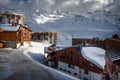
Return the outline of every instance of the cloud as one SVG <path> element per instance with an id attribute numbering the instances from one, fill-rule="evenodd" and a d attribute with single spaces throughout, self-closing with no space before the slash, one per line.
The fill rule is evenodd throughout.
<path id="1" fill-rule="evenodd" d="M 118 0 L 114 0 L 112 3 L 108 4 L 105 8 L 111 11 L 115 14 L 119 14 L 120 16 L 120 1 Z"/>
<path id="2" fill-rule="evenodd" d="M 68 6 L 73 5 L 77 5 L 75 6 L 79 5 L 79 0 L 70 0 L 65 2 L 64 1 L 64 5 Z"/>
<path id="3" fill-rule="evenodd" d="M 46 0 L 46 1 L 49 5 L 53 5 L 55 2 L 55 0 Z"/>
<path id="4" fill-rule="evenodd" d="M 100 9 L 104 9 L 111 10 L 111 11 L 120 13 L 119 10 L 120 4 L 119 0 L 0 0 L 0 6 L 7 7 L 9 9 L 14 9 L 29 10 L 37 9 L 52 10 L 61 10 L 75 12 L 79 12 L 84 13 L 90 11 L 94 11 Z"/>

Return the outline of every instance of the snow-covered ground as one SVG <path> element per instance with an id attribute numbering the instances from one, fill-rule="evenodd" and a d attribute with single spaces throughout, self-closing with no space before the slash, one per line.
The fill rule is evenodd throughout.
<path id="1" fill-rule="evenodd" d="M 44 47 L 46 47 L 51 46 L 49 45 L 51 44 L 46 41 L 41 43 L 39 42 L 31 42 L 31 47 L 25 50 L 24 53 L 24 54 L 33 59 L 43 64 L 44 64 Z"/>
<path id="2" fill-rule="evenodd" d="M 44 56 L 44 48 L 45 46 L 49 46 L 50 44 L 46 42 L 41 43 L 39 42 L 31 42 L 31 47 L 25 47 L 27 46 L 22 47 L 19 49 L 9 49 L 11 48 L 5 49 L 0 49 L 0 80 L 80 80 L 76 78 L 75 78 L 63 73 L 58 71 L 58 70 L 53 69 L 42 64 L 40 64 L 44 62 L 43 54 Z"/>
<path id="3" fill-rule="evenodd" d="M 13 50 L 9 49 L 4 49 L 0 50 L 0 80 L 2 80 L 9 76 L 11 76 L 13 74 L 14 70 L 12 70 L 12 66 L 9 62 L 10 56 L 9 58 L 9 53 Z"/>

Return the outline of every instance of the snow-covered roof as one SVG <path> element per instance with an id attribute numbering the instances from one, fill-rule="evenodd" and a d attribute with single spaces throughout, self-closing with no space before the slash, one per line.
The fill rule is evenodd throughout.
<path id="1" fill-rule="evenodd" d="M 120 60 L 120 51 L 116 49 L 111 49 L 106 51 L 108 56 L 109 56 L 109 57 L 113 62 L 119 60 Z"/>
<path id="2" fill-rule="evenodd" d="M 15 31 L 19 30 L 20 26 L 21 25 L 13 26 L 10 24 L 0 24 L 0 28 L 4 31 Z"/>
<path id="3" fill-rule="evenodd" d="M 82 48 L 81 52 L 83 57 L 89 61 L 93 63 L 100 68 L 104 69 L 105 63 L 105 50 L 101 48 L 97 47 L 82 47 Z"/>
<path id="4" fill-rule="evenodd" d="M 22 14 L 17 13 L 10 11 L 6 11 L 4 12 L 0 12 L 1 13 L 5 14 L 9 14 L 20 15 L 22 16 Z"/>
<path id="5" fill-rule="evenodd" d="M 50 53 L 54 52 L 50 50 L 49 49 L 49 48 L 53 48 L 56 47 L 54 51 L 58 51 L 69 47 L 69 45 L 62 45 L 52 46 L 53 45 L 50 46 L 45 48 L 45 52 Z"/>

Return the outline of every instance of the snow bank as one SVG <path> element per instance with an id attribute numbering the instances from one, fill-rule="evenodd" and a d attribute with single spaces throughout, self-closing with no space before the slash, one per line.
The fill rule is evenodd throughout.
<path id="1" fill-rule="evenodd" d="M 47 47 L 51 45 L 47 42 L 39 43 L 41 42 L 31 42 L 31 46 L 33 47 L 29 47 L 26 51 L 25 49 L 24 54 L 25 54 L 29 57 L 30 57 L 35 60 L 41 63 L 44 63 L 44 47 Z"/>
<path id="2" fill-rule="evenodd" d="M 101 48 L 95 47 L 82 47 L 82 50 L 81 50 L 83 57 L 90 61 L 91 62 L 92 62 L 100 68 L 104 69 L 105 63 L 105 57 L 104 59 L 105 55 L 105 50 Z"/>

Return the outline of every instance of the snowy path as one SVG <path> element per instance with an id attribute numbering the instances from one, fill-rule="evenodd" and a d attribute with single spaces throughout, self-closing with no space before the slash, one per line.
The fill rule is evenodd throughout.
<path id="1" fill-rule="evenodd" d="M 9 54 L 10 59 L 9 60 L 9 64 L 10 64 L 12 68 L 11 67 L 11 71 L 6 71 L 8 72 L 12 72 L 11 76 L 10 74 L 9 77 L 5 76 L 8 78 L 3 80 L 53 80 L 53 78 L 50 73 L 49 73 L 41 66 L 40 66 L 33 61 L 23 54 L 23 52 L 25 49 L 26 48 L 22 49 L 14 50 L 10 53 Z M 9 70 L 9 66 L 6 65 L 6 66 Z M 5 75 L 8 74 L 7 72 Z"/>
<path id="2" fill-rule="evenodd" d="M 12 67 L 12 66 L 9 61 L 10 59 L 9 55 L 11 51 L 12 50 L 6 50 L 2 49 L 2 51 L 0 48 L 0 80 L 2 80 L 11 75 L 12 75 L 13 72 Z"/>
<path id="3" fill-rule="evenodd" d="M 13 50 L 15 49 L 6 50 L 2 51 L 0 48 L 0 80 L 77 80 L 77 78 L 75 78 L 63 73 L 51 68 L 44 65 L 34 60 L 33 56 L 28 56 L 30 55 L 25 52 L 31 52 L 33 54 L 37 54 L 33 52 L 38 52 L 39 55 L 39 48 L 40 50 L 41 48 L 40 53 L 44 53 L 43 52 L 43 48 L 45 44 L 42 45 L 42 47 L 36 45 L 40 45 L 37 43 L 33 43 L 34 46 L 30 47 L 26 47 L 18 49 Z M 40 59 L 44 59 L 42 58 L 41 57 L 42 54 L 40 55 Z"/>

